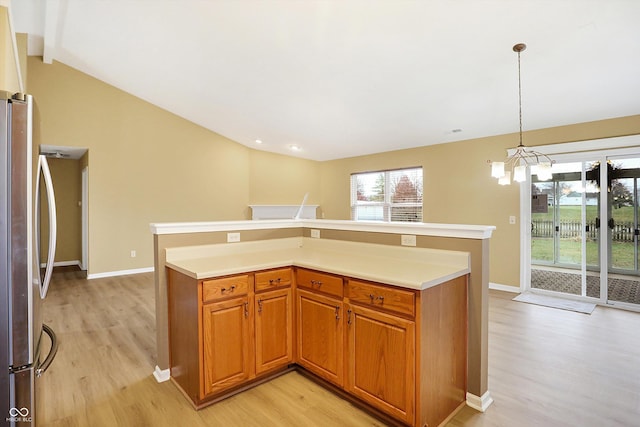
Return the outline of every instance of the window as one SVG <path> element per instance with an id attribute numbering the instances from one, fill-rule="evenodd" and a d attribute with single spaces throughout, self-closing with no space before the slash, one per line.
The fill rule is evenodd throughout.
<path id="1" fill-rule="evenodd" d="M 421 166 L 415 168 L 391 170 L 351 174 L 351 208 L 353 221 L 363 220 L 409 222 L 422 222 L 423 180 L 423 174 Z"/>

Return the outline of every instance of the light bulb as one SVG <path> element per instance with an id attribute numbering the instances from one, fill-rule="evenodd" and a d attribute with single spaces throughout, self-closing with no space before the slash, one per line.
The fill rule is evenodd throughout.
<path id="1" fill-rule="evenodd" d="M 537 174 L 538 178 L 540 181 L 544 181 L 548 180 L 552 178 L 552 172 L 551 163 L 547 162 L 542 162 L 538 164 L 537 169 Z"/>
<path id="2" fill-rule="evenodd" d="M 503 185 L 510 185 L 511 181 L 511 173 L 510 171 L 506 171 L 504 175 L 498 179 L 498 184 Z"/>
<path id="3" fill-rule="evenodd" d="M 524 182 L 526 179 L 526 165 L 519 165 L 514 168 L 514 181 L 519 182 Z"/>
<path id="4" fill-rule="evenodd" d="M 491 163 L 492 169 L 491 176 L 496 178 L 500 178 L 504 176 L 505 175 L 504 162 L 493 162 Z"/>

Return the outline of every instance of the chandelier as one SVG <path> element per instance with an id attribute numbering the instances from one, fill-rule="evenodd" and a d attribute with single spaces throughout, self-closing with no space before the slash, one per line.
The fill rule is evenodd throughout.
<path id="1" fill-rule="evenodd" d="M 491 166 L 491 171 L 492 177 L 498 178 L 499 185 L 509 185 L 513 175 L 513 180 L 517 182 L 522 182 L 527 180 L 527 165 L 531 168 L 532 173 L 537 174 L 538 180 L 543 181 L 548 180 L 552 178 L 552 165 L 553 161 L 546 155 L 523 145 L 522 117 L 522 103 L 520 62 L 520 53 L 526 49 L 526 45 L 522 42 L 513 46 L 513 50 L 518 54 L 518 91 L 519 113 L 519 145 L 512 149 L 513 153 L 507 157 L 504 161 L 496 162 L 488 161 Z"/>

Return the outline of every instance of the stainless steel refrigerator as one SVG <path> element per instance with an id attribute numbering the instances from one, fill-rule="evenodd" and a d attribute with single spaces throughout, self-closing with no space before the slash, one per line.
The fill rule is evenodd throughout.
<path id="1" fill-rule="evenodd" d="M 41 302 L 46 296 L 51 277 L 55 252 L 56 234 L 55 202 L 48 165 L 45 156 L 32 157 L 33 100 L 30 95 L 0 93 L 0 425 L 19 426 L 35 426 L 38 416 L 37 406 L 41 399 L 37 392 L 40 377 L 53 361 L 57 350 L 57 341 L 54 331 L 42 322 Z"/>

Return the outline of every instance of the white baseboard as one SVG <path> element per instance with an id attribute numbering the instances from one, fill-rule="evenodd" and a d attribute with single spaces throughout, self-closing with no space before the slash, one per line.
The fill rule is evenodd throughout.
<path id="1" fill-rule="evenodd" d="M 494 283 L 490 282 L 489 285 L 489 289 L 502 291 L 514 293 L 521 293 L 521 289 L 519 287 L 513 286 Z"/>
<path id="2" fill-rule="evenodd" d="M 88 274 L 87 279 L 93 279 L 111 277 L 126 275 L 145 273 L 154 271 L 154 267 L 146 267 L 148 268 L 133 269 L 129 270 L 125 270 L 106 272 L 100 273 Z"/>
<path id="3" fill-rule="evenodd" d="M 156 365 L 153 375 L 158 383 L 164 382 L 169 380 L 170 378 L 170 369 L 161 370 L 160 368 Z"/>
<path id="4" fill-rule="evenodd" d="M 80 261 L 78 260 L 72 260 L 68 261 L 60 261 L 54 262 L 54 267 L 73 266 L 80 266 Z"/>
<path id="5" fill-rule="evenodd" d="M 54 267 L 78 266 L 80 266 L 80 261 L 78 260 L 74 260 L 70 261 L 57 261 L 53 263 Z M 41 263 L 39 267 L 44 268 L 46 267 L 46 263 Z"/>
<path id="6" fill-rule="evenodd" d="M 494 402 L 491 396 L 488 390 L 480 397 L 467 392 L 466 397 L 466 402 L 468 406 L 481 412 L 485 412 L 488 407 Z"/>

